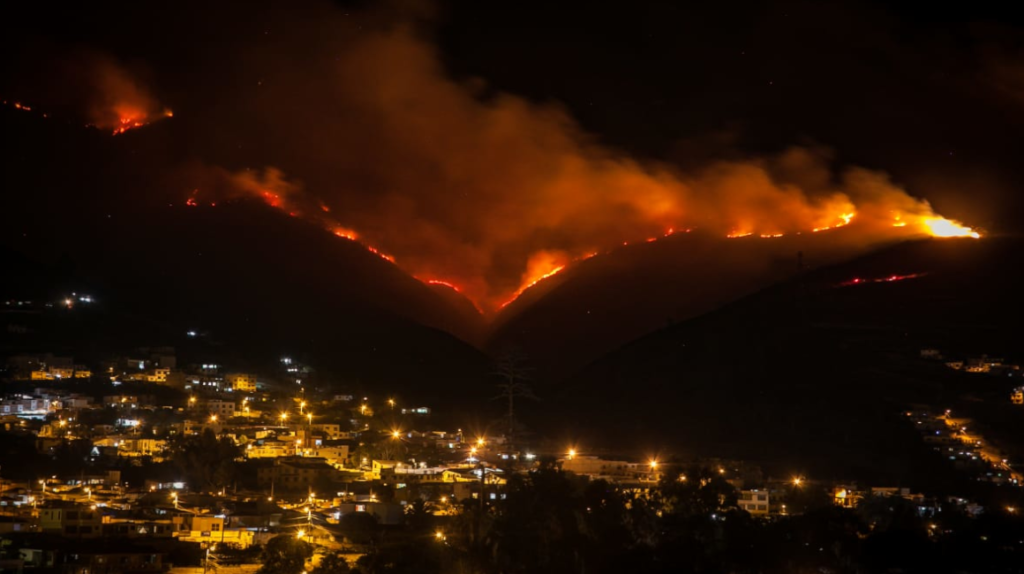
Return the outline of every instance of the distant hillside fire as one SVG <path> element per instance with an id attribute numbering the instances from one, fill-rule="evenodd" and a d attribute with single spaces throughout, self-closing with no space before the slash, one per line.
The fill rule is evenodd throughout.
<path id="1" fill-rule="evenodd" d="M 532 286 L 589 257 L 626 245 L 665 237 L 682 228 L 752 240 L 773 240 L 794 234 L 825 233 L 838 228 L 857 229 L 848 235 L 864 245 L 890 238 L 977 236 L 968 226 L 937 216 L 927 202 L 911 196 L 881 173 L 859 168 L 834 169 L 826 152 L 795 147 L 774 156 L 737 161 L 720 161 L 686 172 L 661 162 L 642 162 L 596 143 L 561 107 L 538 105 L 507 93 L 482 99 L 473 89 L 446 76 L 434 48 L 405 28 L 355 31 L 340 47 L 329 74 L 293 68 L 278 71 L 277 81 L 261 86 L 261 102 L 268 116 L 259 120 L 279 142 L 304 150 L 315 139 L 317 147 L 286 165 L 232 174 L 236 195 L 254 197 L 291 215 L 306 219 L 343 238 L 360 242 L 414 276 L 449 284 L 488 313 L 497 312 Z M 290 85 L 306 85 L 322 81 L 331 97 L 296 107 Z M 302 138 L 295 138 L 298 124 L 306 130 Z"/>
<path id="2" fill-rule="evenodd" d="M 530 254 L 516 287 L 506 292 L 479 288 L 484 277 L 472 275 L 472 267 L 443 276 L 433 269 L 430 258 L 417 257 L 412 261 L 386 254 L 366 239 L 367 235 L 341 224 L 331 215 L 332 210 L 317 200 L 318 208 L 311 208 L 310 194 L 299 186 L 289 182 L 279 170 L 269 169 L 261 173 L 249 172 L 228 176 L 234 189 L 248 196 L 256 197 L 271 207 L 315 223 L 338 237 L 359 243 L 369 251 L 409 272 L 426 284 L 446 287 L 469 298 L 485 314 L 498 311 L 512 303 L 529 289 L 564 270 L 570 265 L 633 243 L 650 243 L 677 233 L 676 228 L 670 227 L 659 235 L 644 238 L 632 237 L 620 242 L 616 238 L 596 247 L 588 243 L 584 253 L 562 250 L 540 249 Z M 935 215 L 925 202 L 913 199 L 894 189 L 892 198 L 911 206 L 910 210 L 889 209 L 888 216 L 880 215 L 887 211 L 878 204 L 866 203 L 864 209 L 868 216 L 862 219 L 854 206 L 843 205 L 844 210 L 834 215 L 821 215 L 817 225 L 803 230 L 787 226 L 785 232 L 777 225 L 765 224 L 761 228 L 750 226 L 723 234 L 724 238 L 758 240 L 775 239 L 792 235 L 824 233 L 831 230 L 860 225 L 864 239 L 930 237 L 957 237 L 980 238 L 980 233 L 958 222 Z M 895 276 L 878 279 L 858 279 L 842 284 L 842 286 L 917 278 L 917 274 Z M 393 238 L 380 236 L 381 244 L 389 244 Z M 193 195 L 187 200 L 187 205 L 198 205 Z M 690 232 L 694 228 L 685 228 L 682 232 Z"/>
<path id="3" fill-rule="evenodd" d="M 93 92 L 88 111 L 90 124 L 100 129 L 110 130 L 113 135 L 119 135 L 129 130 L 141 127 L 158 120 L 173 117 L 173 112 L 159 105 L 155 97 L 139 82 L 124 69 L 109 59 L 101 58 L 95 61 L 91 77 Z"/>
<path id="4" fill-rule="evenodd" d="M 798 146 L 770 155 L 708 162 L 685 170 L 663 161 L 643 161 L 597 141 L 557 103 L 541 104 L 507 93 L 498 93 L 449 77 L 435 48 L 409 26 L 328 19 L 307 24 L 329 27 L 330 45 L 312 49 L 306 36 L 287 38 L 280 33 L 273 50 L 299 50 L 293 59 L 283 52 L 274 60 L 239 53 L 238 69 L 259 69 L 252 88 L 232 92 L 237 101 L 216 107 L 232 117 L 218 117 L 216 142 L 230 150 L 205 150 L 218 159 L 198 158 L 204 168 L 182 187 L 201 190 L 187 199 L 202 206 L 227 198 L 250 197 L 362 246 L 413 276 L 461 292 L 487 314 L 496 313 L 527 290 L 583 260 L 629 244 L 656 241 L 684 229 L 746 241 L 774 241 L 801 234 L 824 234 L 843 228 L 843 240 L 864 248 L 881 241 L 919 237 L 980 237 L 971 227 L 936 214 L 927 201 L 911 195 L 883 173 L 856 167 L 836 167 L 829 151 Z M 101 67 L 100 94 L 93 123 L 118 134 L 167 115 L 150 94 L 115 66 Z M 330 57 L 310 57 L 323 50 Z"/>
<path id="5" fill-rule="evenodd" d="M 29 105 L 23 102 L 3 100 L 2 104 L 21 111 L 36 113 L 43 118 L 60 117 L 72 123 L 84 122 L 86 126 L 108 131 L 115 136 L 162 119 L 173 117 L 173 111 L 160 105 L 154 96 L 124 69 L 108 58 L 94 54 L 80 61 L 63 81 L 68 84 L 67 93 L 60 96 L 73 98 L 71 102 L 62 102 L 60 97 L 50 96 L 51 103 L 56 102 L 59 113 L 55 116 L 44 106 Z"/>

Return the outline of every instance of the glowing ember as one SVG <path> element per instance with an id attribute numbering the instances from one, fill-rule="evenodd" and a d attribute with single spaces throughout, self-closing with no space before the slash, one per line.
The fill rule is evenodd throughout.
<path id="1" fill-rule="evenodd" d="M 341 227 L 337 227 L 332 230 L 333 234 L 339 237 L 342 237 L 354 241 L 358 240 L 358 236 L 355 231 Z"/>
<path id="2" fill-rule="evenodd" d="M 926 276 L 928 273 L 914 273 L 902 275 L 898 274 L 879 278 L 856 278 L 837 284 L 836 287 L 843 287 L 879 283 L 888 283 L 901 281 L 920 278 Z"/>
<path id="3" fill-rule="evenodd" d="M 395 263 L 395 258 L 387 254 L 381 252 L 377 249 L 369 245 L 365 245 L 366 249 L 370 252 L 380 257 L 393 264 Z"/>
<path id="4" fill-rule="evenodd" d="M 730 238 L 738 238 L 747 237 L 753 235 L 753 232 L 732 232 L 725 237 Z"/>
<path id="5" fill-rule="evenodd" d="M 925 217 L 921 223 L 928 230 L 929 234 L 935 237 L 962 237 L 981 238 L 980 234 L 970 228 L 963 225 L 958 222 L 940 217 Z"/>

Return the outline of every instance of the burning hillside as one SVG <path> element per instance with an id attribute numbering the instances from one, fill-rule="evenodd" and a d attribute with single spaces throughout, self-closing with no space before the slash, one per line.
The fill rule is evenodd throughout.
<path id="1" fill-rule="evenodd" d="M 838 166 L 827 151 L 800 146 L 771 155 L 709 162 L 684 170 L 668 162 L 642 161 L 597 140 L 557 102 L 540 103 L 488 88 L 481 80 L 452 78 L 435 47 L 411 20 L 378 14 L 344 15 L 326 3 L 281 20 L 280 15 L 256 13 L 258 36 L 190 61 L 190 66 L 208 66 L 206 79 L 225 83 L 202 94 L 175 123 L 182 162 L 205 167 L 187 171 L 175 202 L 206 206 L 228 198 L 251 197 L 346 240 L 354 241 L 412 275 L 451 286 L 489 315 L 533 286 L 579 261 L 633 242 L 653 241 L 687 228 L 752 242 L 846 227 L 853 242 L 866 247 L 883 240 L 927 236 L 978 236 L 971 228 L 937 215 L 925 200 L 912 196 L 881 172 Z M 87 66 L 89 122 L 116 135 L 170 115 L 139 77 L 108 59 L 94 57 Z"/>

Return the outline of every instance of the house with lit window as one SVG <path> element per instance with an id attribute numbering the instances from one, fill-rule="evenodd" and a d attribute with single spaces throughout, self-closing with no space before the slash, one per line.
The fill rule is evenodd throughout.
<path id="1" fill-rule="evenodd" d="M 751 490 L 740 490 L 737 500 L 737 505 L 744 510 L 753 516 L 767 517 L 769 513 L 770 495 L 768 490 L 764 489 L 753 489 Z"/>

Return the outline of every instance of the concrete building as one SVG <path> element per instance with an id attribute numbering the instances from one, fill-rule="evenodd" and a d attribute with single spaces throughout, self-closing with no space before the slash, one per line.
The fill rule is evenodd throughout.
<path id="1" fill-rule="evenodd" d="M 256 392 L 257 388 L 257 379 L 254 374 L 242 373 L 230 373 L 225 376 L 225 379 L 230 388 L 237 392 Z"/>
<path id="2" fill-rule="evenodd" d="M 770 496 L 768 490 L 758 489 L 741 490 L 738 497 L 737 504 L 740 508 L 744 510 L 753 516 L 761 516 L 765 517 L 769 515 Z"/>
<path id="3" fill-rule="evenodd" d="M 229 419 L 235 416 L 236 408 L 236 404 L 232 401 L 210 400 L 207 404 L 207 408 L 211 415 L 215 415 L 220 419 Z"/>
<path id="4" fill-rule="evenodd" d="M 71 538 L 93 538 L 102 536 L 102 516 L 94 507 L 71 505 L 40 509 L 39 514 L 40 529 L 44 532 L 56 533 Z"/>

